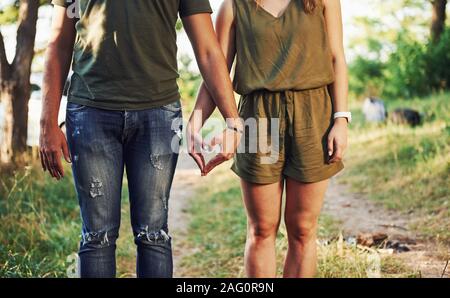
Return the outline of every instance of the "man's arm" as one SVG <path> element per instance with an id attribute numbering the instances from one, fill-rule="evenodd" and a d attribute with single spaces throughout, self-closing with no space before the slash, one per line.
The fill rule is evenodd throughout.
<path id="1" fill-rule="evenodd" d="M 210 14 L 196 14 L 183 18 L 183 24 L 193 46 L 197 61 L 204 80 L 203 86 L 207 88 L 215 104 L 219 109 L 224 118 L 229 119 L 236 119 L 239 117 L 235 100 L 234 99 L 234 94 L 227 64 L 213 27 Z M 207 91 L 202 88 L 202 92 Z"/>
<path id="2" fill-rule="evenodd" d="M 223 2 L 218 14 L 216 21 L 216 33 L 220 47 L 225 57 L 228 70 L 230 72 L 236 55 L 235 38 L 234 15 L 232 4 L 231 0 L 227 0 Z M 216 105 L 207 88 L 205 83 L 202 83 L 197 98 L 196 104 L 194 108 L 194 112 L 201 111 L 202 120 L 200 121 L 202 125 L 209 118 L 216 107 Z"/>
<path id="3" fill-rule="evenodd" d="M 63 89 L 69 72 L 76 32 L 75 29 L 75 19 L 68 18 L 65 7 L 54 5 L 53 13 L 50 40 L 45 54 L 46 58 L 44 73 L 41 122 L 40 143 L 40 151 L 42 166 L 44 171 L 48 170 L 51 176 L 57 179 L 64 177 L 64 172 L 61 160 L 62 154 L 66 161 L 70 162 L 69 152 L 66 139 L 62 131 L 58 125 L 58 116 Z"/>
<path id="4" fill-rule="evenodd" d="M 223 145 L 222 152 L 215 157 L 206 166 L 199 147 L 202 143 L 199 132 L 205 121 L 210 117 L 216 106 L 218 107 L 222 114 L 228 121 L 228 125 L 242 129 L 242 124 L 239 120 L 230 78 L 229 74 L 236 54 L 235 43 L 234 21 L 232 2 L 227 0 L 222 5 L 219 11 L 216 23 L 216 37 L 209 18 L 196 23 L 196 21 L 189 21 L 191 26 L 187 26 L 186 30 L 192 34 L 191 40 L 195 49 L 198 48 L 198 61 L 204 80 L 200 88 L 195 107 L 187 128 L 188 144 L 188 149 L 191 155 L 198 164 L 204 175 L 210 171 L 216 166 L 232 157 L 241 137 L 239 133 L 226 130 L 219 138 L 212 141 Z M 201 56 L 209 56 L 201 53 L 209 52 L 214 53 L 202 63 Z M 207 34 L 203 33 L 203 29 L 206 26 L 208 30 Z M 204 27 L 200 22 L 207 22 Z"/>

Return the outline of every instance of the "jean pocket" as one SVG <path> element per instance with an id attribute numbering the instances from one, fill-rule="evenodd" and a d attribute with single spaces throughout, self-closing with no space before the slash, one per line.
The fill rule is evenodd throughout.
<path id="1" fill-rule="evenodd" d="M 69 102 L 68 101 L 66 109 L 68 113 L 69 112 L 76 112 L 81 111 L 87 108 L 87 106 L 75 103 Z"/>
<path id="2" fill-rule="evenodd" d="M 176 113 L 180 112 L 182 108 L 180 100 L 176 100 L 178 101 L 162 106 L 161 109 L 172 112 Z"/>

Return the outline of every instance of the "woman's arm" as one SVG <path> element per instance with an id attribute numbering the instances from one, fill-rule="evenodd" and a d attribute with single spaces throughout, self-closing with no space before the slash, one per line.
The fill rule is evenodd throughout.
<path id="1" fill-rule="evenodd" d="M 199 165 L 201 170 L 204 165 L 204 161 L 199 148 L 196 149 L 195 138 L 200 139 L 197 135 L 206 121 L 211 115 L 215 109 L 216 105 L 206 84 L 203 82 L 200 87 L 193 113 L 190 118 L 188 126 L 188 144 L 189 152 Z M 220 7 L 216 21 L 216 34 L 221 48 L 225 56 L 228 69 L 230 72 L 236 55 L 235 41 L 234 12 L 232 0 L 225 0 Z"/>
<path id="2" fill-rule="evenodd" d="M 343 42 L 343 29 L 341 7 L 340 0 L 323 0 L 325 7 L 324 13 L 325 15 L 328 36 L 332 55 L 335 74 L 335 81 L 331 86 L 331 90 L 333 102 L 334 112 L 348 112 L 348 103 L 347 99 L 348 95 L 348 76 L 347 65 L 345 57 Z M 340 161 L 347 146 L 347 120 L 343 118 L 336 119 L 332 130 L 329 135 L 328 144 L 330 163 Z"/>

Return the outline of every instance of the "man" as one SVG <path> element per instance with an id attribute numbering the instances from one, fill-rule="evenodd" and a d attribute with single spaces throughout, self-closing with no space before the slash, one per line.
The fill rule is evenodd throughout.
<path id="1" fill-rule="evenodd" d="M 120 223 L 120 205 L 123 174 L 126 168 L 130 197 L 131 221 L 137 247 L 137 277 L 172 277 L 171 238 L 168 233 L 168 200 L 178 154 L 171 141 L 180 134 L 181 124 L 180 96 L 176 82 L 177 72 L 176 22 L 179 14 L 193 46 L 200 69 L 206 84 L 223 116 L 228 119 L 228 127 L 224 133 L 238 141 L 241 128 L 225 59 L 216 38 L 210 17 L 211 9 L 208 0 L 136 0 L 132 1 L 94 0 L 53 0 L 54 8 L 50 42 L 46 52 L 46 62 L 43 89 L 43 106 L 40 141 L 42 166 L 57 180 L 65 177 L 61 157 L 71 164 L 82 216 L 82 238 L 79 251 L 81 277 L 115 277 L 115 251 Z M 64 84 L 72 61 L 72 74 L 69 88 L 66 125 L 67 140 L 56 121 Z M 190 151 L 203 173 L 206 164 L 199 151 Z M 232 155 L 223 151 L 214 160 L 229 159 Z M 228 152 L 234 152 L 237 144 Z M 190 138 L 195 135 L 193 129 Z"/>

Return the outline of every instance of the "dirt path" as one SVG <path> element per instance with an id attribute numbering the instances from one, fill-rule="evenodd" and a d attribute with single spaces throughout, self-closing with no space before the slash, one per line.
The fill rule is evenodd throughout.
<path id="1" fill-rule="evenodd" d="M 195 188 L 201 179 L 198 168 L 193 160 L 186 154 L 184 153 L 179 155 L 179 160 L 171 192 L 169 215 L 169 221 L 170 233 L 173 239 L 174 277 L 183 277 L 180 268 L 180 261 L 186 253 L 185 248 L 182 244 L 182 241 L 186 236 L 189 221 L 186 209 L 189 198 L 194 194 Z"/>
<path id="2" fill-rule="evenodd" d="M 407 247 L 410 251 L 402 252 L 396 252 L 394 248 L 393 255 L 401 260 L 410 267 L 421 273 L 421 277 L 441 277 L 446 264 L 445 257 L 442 257 L 444 250 L 448 250 L 448 248 L 438 248 L 434 245 L 418 240 L 417 235 L 412 231 L 407 228 L 412 219 L 408 216 L 394 211 L 388 210 L 379 204 L 369 200 L 362 195 L 351 193 L 345 185 L 339 185 L 334 179 L 331 183 L 326 196 L 323 212 L 331 216 L 339 222 L 345 238 L 352 238 L 356 239 L 358 235 L 367 234 L 384 234 L 388 236 L 387 240 L 402 247 Z M 447 268 L 445 276 L 450 277 L 450 268 Z"/>

